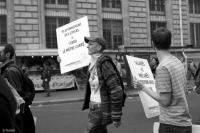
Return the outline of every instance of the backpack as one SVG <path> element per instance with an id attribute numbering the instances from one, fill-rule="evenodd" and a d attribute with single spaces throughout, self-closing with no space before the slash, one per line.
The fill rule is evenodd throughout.
<path id="1" fill-rule="evenodd" d="M 13 64 L 14 65 L 10 65 L 7 69 L 7 71 L 12 67 L 18 70 L 21 76 L 22 80 L 22 89 L 21 87 L 22 92 L 21 97 L 25 100 L 25 104 L 27 105 L 31 105 L 33 100 L 35 96 L 35 89 L 34 84 L 30 78 L 17 66 Z"/>
<path id="2" fill-rule="evenodd" d="M 105 61 L 109 61 L 112 65 L 115 70 L 120 81 L 120 82 L 123 92 L 122 106 L 124 107 L 125 106 L 125 102 L 127 97 L 125 90 L 125 88 L 123 82 L 123 81 L 118 70 L 116 66 L 110 57 L 106 56 L 105 55 L 106 59 L 107 60 L 105 60 L 101 63 L 99 64 L 103 64 Z M 101 57 L 100 56 L 100 58 L 101 58 Z M 100 67 L 101 67 L 101 66 L 100 65 Z"/>

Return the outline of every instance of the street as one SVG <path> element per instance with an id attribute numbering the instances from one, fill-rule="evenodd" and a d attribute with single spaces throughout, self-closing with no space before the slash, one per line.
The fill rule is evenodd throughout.
<path id="1" fill-rule="evenodd" d="M 35 106 L 31 107 L 33 114 L 37 117 L 36 128 L 36 133 L 83 133 L 87 123 L 87 111 L 81 111 L 82 102 L 76 102 L 72 103 L 68 103 L 40 106 Z M 143 110 L 142 105 L 139 98 L 134 98 L 132 99 L 128 99 L 126 102 L 126 107 L 124 107 L 123 115 L 122 119 L 122 123 L 121 127 L 117 128 L 116 128 L 112 125 L 108 126 L 108 129 L 109 133 L 148 133 L 146 132 L 151 133 L 153 132 L 153 122 L 159 121 L 157 117 L 152 119 L 146 119 Z M 200 105 L 198 101 L 200 101 L 200 96 L 196 94 L 189 94 L 188 99 L 191 114 L 193 119 L 193 123 L 195 123 L 199 118 L 200 120 L 200 115 L 199 111 L 200 109 Z"/>

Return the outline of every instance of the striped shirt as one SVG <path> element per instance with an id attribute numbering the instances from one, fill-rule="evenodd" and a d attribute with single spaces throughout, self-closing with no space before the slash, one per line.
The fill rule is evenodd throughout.
<path id="1" fill-rule="evenodd" d="M 160 118 L 159 116 L 160 123 L 169 124 L 179 126 L 191 126 L 191 120 L 188 105 L 186 98 L 184 89 L 186 86 L 186 76 L 183 64 L 180 61 L 180 60 L 173 56 L 171 56 L 160 62 L 160 63 L 156 71 L 156 86 L 158 93 L 169 92 L 171 93 L 171 102 L 169 106 L 164 106 L 160 104 Z"/>

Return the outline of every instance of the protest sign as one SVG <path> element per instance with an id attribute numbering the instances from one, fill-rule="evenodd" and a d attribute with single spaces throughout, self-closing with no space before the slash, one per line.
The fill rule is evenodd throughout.
<path id="1" fill-rule="evenodd" d="M 147 87 L 153 90 L 154 91 L 156 91 L 155 85 L 155 81 L 149 65 L 147 60 L 145 59 L 129 56 L 126 55 L 127 60 L 130 68 L 133 79 L 133 80 L 137 80 L 143 83 Z M 139 95 L 143 106 L 146 117 L 149 118 L 154 117 L 159 115 L 159 109 L 158 102 L 156 101 L 144 92 L 143 91 L 139 91 Z"/>
<path id="2" fill-rule="evenodd" d="M 90 36 L 89 31 L 88 20 L 87 16 L 82 18 L 65 25 L 60 27 L 56 29 L 57 36 L 58 50 L 59 57 L 61 58 L 60 66 L 61 70 L 61 73 L 65 73 L 82 67 L 89 65 L 90 57 L 88 54 L 87 44 L 84 42 L 84 38 L 85 36 L 89 37 Z"/>

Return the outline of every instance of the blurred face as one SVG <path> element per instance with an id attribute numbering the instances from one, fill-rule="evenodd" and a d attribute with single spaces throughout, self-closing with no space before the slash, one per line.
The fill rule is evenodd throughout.
<path id="1" fill-rule="evenodd" d="M 154 65 L 156 64 L 156 60 L 153 58 L 152 57 L 151 64 Z"/>
<path id="2" fill-rule="evenodd" d="M 3 64 L 6 60 L 6 56 L 4 52 L 4 49 L 1 50 L 0 62 L 3 62 Z"/>
<path id="3" fill-rule="evenodd" d="M 89 41 L 88 44 L 87 49 L 88 47 L 88 54 L 91 55 L 95 54 L 100 52 L 101 48 L 101 46 L 95 41 Z"/>

